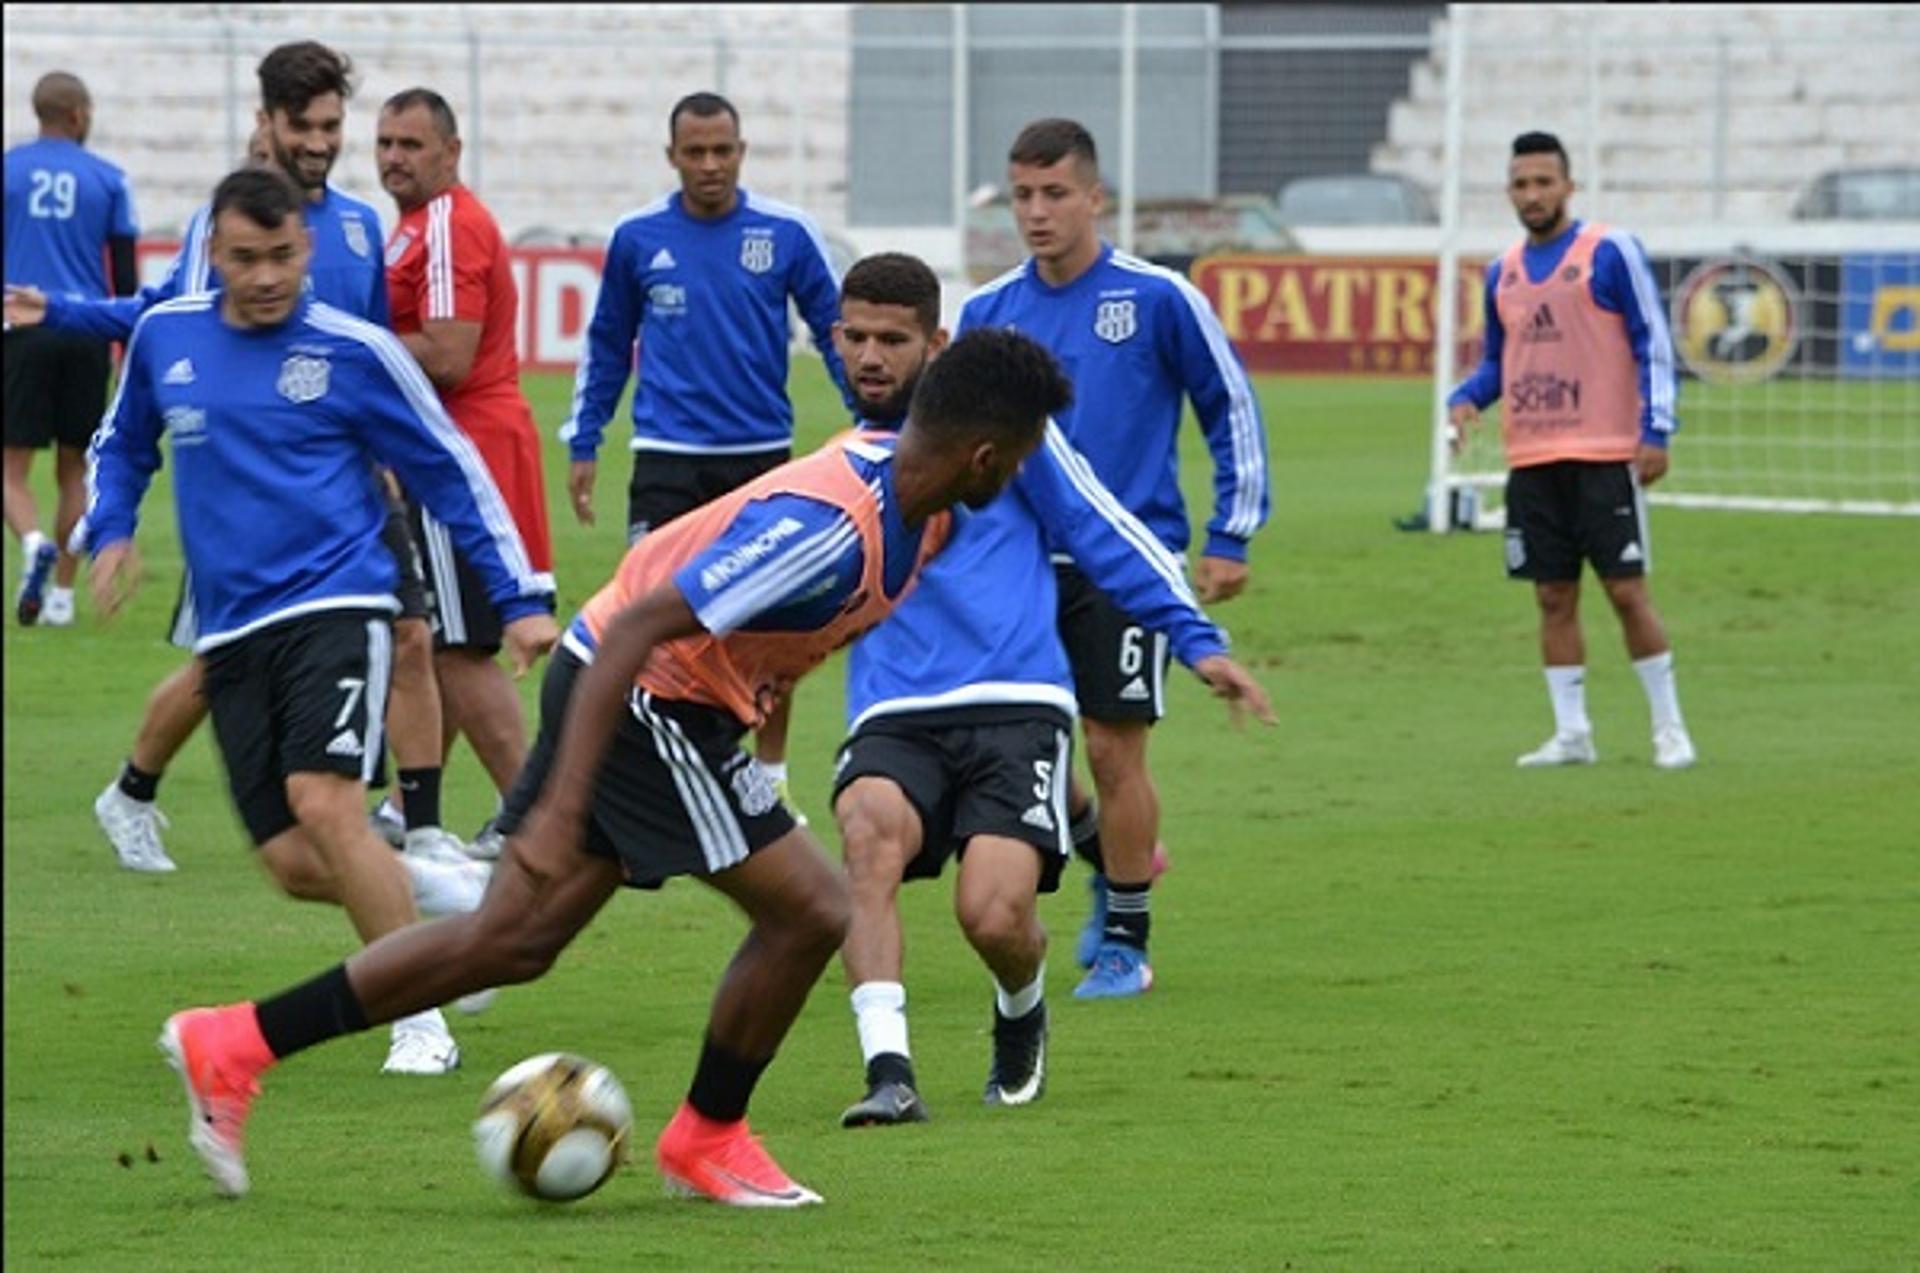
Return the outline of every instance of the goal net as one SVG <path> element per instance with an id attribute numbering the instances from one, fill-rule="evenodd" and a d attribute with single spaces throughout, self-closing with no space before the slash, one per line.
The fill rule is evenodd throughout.
<path id="1" fill-rule="evenodd" d="M 1395 114 L 1375 165 L 1428 180 L 1442 195 L 1441 296 L 1454 276 L 1462 308 L 1438 315 L 1428 520 L 1437 529 L 1498 526 L 1505 469 L 1495 405 L 1457 454 L 1447 444 L 1444 396 L 1482 357 L 1479 284 L 1486 263 L 1523 234 L 1503 189 L 1512 137 L 1535 128 L 1558 134 L 1571 156 L 1574 216 L 1631 231 L 1647 249 L 1680 377 L 1673 465 L 1651 496 L 1659 503 L 1782 511 L 1920 515 L 1920 139 L 1894 124 L 1920 71 L 1920 9 L 1810 6 L 1510 7 L 1455 5 Z"/>

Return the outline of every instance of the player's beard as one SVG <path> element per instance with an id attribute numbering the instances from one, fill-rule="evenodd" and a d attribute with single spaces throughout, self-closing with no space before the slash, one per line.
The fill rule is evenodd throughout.
<path id="1" fill-rule="evenodd" d="M 890 427 L 898 427 L 906 418 L 913 394 L 919 383 L 924 366 L 918 370 L 878 404 L 861 403 L 861 413 L 863 418 L 873 423 Z"/>
<path id="2" fill-rule="evenodd" d="M 322 189 L 326 184 L 334 160 L 330 157 L 322 167 L 317 179 L 310 181 L 303 172 L 301 158 L 292 152 L 281 147 L 277 140 L 271 138 L 269 142 L 276 165 L 297 188 L 307 193 Z"/>

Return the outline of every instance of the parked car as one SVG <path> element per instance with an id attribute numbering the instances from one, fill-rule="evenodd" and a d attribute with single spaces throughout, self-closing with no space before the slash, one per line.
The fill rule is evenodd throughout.
<path id="1" fill-rule="evenodd" d="M 1807 221 L 1843 220 L 1898 221 L 1920 221 L 1920 167 L 1835 168 L 1820 175 L 1803 191 L 1792 209 L 1793 219 Z"/>
<path id="2" fill-rule="evenodd" d="M 1394 175 L 1365 173 L 1319 175 L 1292 179 L 1281 188 L 1277 200 L 1278 217 L 1286 225 L 1417 225 L 1438 223 L 1434 204 L 1424 189 L 1408 179 Z"/>

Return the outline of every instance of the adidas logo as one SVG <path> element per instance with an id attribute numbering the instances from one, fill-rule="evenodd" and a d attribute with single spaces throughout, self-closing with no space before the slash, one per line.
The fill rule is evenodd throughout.
<path id="1" fill-rule="evenodd" d="M 1644 561 L 1644 554 L 1638 542 L 1634 541 L 1629 543 L 1622 551 L 1619 558 L 1620 563 L 1638 563 Z"/>
<path id="2" fill-rule="evenodd" d="M 338 756 L 359 757 L 364 754 L 364 749 L 358 735 L 351 728 L 343 730 L 331 740 L 326 749 L 326 754 Z"/>
<path id="3" fill-rule="evenodd" d="M 1554 329 L 1555 323 L 1548 305 L 1542 304 L 1532 317 L 1531 326 L 1537 331 Z"/>
<path id="4" fill-rule="evenodd" d="M 654 254 L 649 263 L 649 269 L 669 269 L 677 267 L 677 263 L 669 249 L 662 247 Z"/>
<path id="5" fill-rule="evenodd" d="M 1118 697 L 1124 701 L 1144 701 L 1150 697 L 1149 691 L 1143 678 L 1135 675 L 1119 692 Z"/>
<path id="6" fill-rule="evenodd" d="M 1046 804 L 1035 804 L 1026 810 L 1021 817 L 1022 823 L 1050 833 L 1058 830 L 1054 819 Z"/>
<path id="7" fill-rule="evenodd" d="M 173 363 L 164 374 L 162 383 L 168 385 L 183 385 L 195 383 L 195 371 L 190 359 L 182 358 Z"/>

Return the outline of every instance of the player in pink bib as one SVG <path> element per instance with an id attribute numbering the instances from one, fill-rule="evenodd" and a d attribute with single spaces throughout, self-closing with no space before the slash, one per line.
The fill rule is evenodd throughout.
<path id="1" fill-rule="evenodd" d="M 1567 204 L 1574 189 L 1565 149 L 1554 135 L 1531 131 L 1514 140 L 1508 194 L 1528 234 L 1488 268 L 1485 301 L 1487 335 L 1484 361 L 1448 398 L 1456 445 L 1482 409 L 1499 400 L 1509 473 L 1506 491 L 1506 560 L 1509 577 L 1533 581 L 1541 620 L 1541 645 L 1556 732 L 1544 745 L 1518 758 L 1521 767 L 1593 763 L 1597 758 L 1584 696 L 1584 642 L 1577 612 L 1583 562 L 1591 562 L 1617 617 L 1651 707 L 1654 763 L 1665 770 L 1689 767 L 1696 755 L 1678 706 L 1670 646 L 1647 589 L 1651 558 L 1644 491 L 1666 472 L 1678 384 L 1659 292 L 1641 244 L 1623 231 L 1572 219 Z"/>
<path id="2" fill-rule="evenodd" d="M 691 1091 L 655 1147 L 669 1185 L 736 1206 L 793 1207 L 821 1200 L 778 1167 L 747 1129 L 746 1106 L 758 1080 L 845 934 L 851 907 L 845 878 L 780 800 L 764 770 L 739 744 L 777 696 L 824 658 L 893 611 L 949 535 L 956 504 L 982 508 L 1013 476 L 1072 392 L 1051 355 L 1025 335 L 989 328 L 957 341 L 923 380 L 899 435 L 849 433 L 642 538 L 569 628 L 543 685 L 541 732 L 501 817 L 512 832 L 481 909 L 452 922 L 419 925 L 370 946 L 353 960 L 273 998 L 178 1013 L 168 1020 L 161 1044 L 185 1079 L 193 1118 L 189 1139 L 224 1193 L 248 1190 L 241 1134 L 261 1074 L 276 1061 L 320 1042 L 482 989 L 539 978 L 622 884 L 653 887 L 678 874 L 697 877 L 737 903 L 751 924 L 716 993 Z"/>

